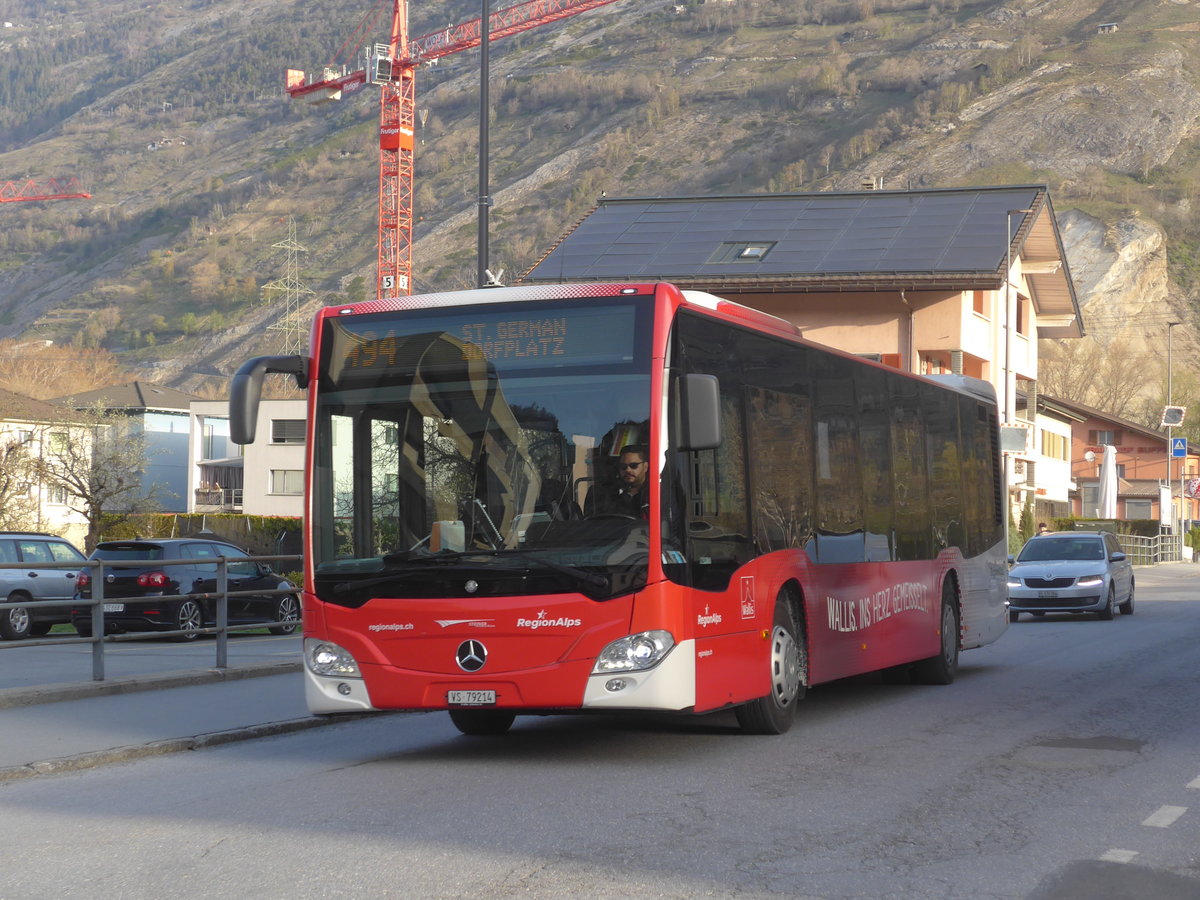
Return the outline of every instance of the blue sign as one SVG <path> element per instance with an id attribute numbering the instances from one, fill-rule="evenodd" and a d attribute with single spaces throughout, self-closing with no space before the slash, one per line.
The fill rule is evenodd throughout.
<path id="1" fill-rule="evenodd" d="M 1172 438 L 1171 443 L 1171 458 L 1185 458 L 1187 455 L 1187 440 L 1184 438 Z"/>

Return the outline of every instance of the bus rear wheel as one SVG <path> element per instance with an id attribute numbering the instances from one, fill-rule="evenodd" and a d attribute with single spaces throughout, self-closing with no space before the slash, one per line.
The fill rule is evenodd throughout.
<path id="1" fill-rule="evenodd" d="M 772 630 L 769 660 L 771 689 L 769 694 L 737 707 L 735 713 L 742 731 L 749 734 L 782 734 L 788 731 L 794 721 L 796 705 L 804 697 L 807 668 L 807 653 L 785 594 L 776 601 Z"/>
<path id="2" fill-rule="evenodd" d="M 515 721 L 515 713 L 499 710 L 477 710 L 453 709 L 448 712 L 452 722 L 463 735 L 484 736 L 494 736 L 506 733 Z"/>
<path id="3" fill-rule="evenodd" d="M 946 685 L 952 683 L 956 675 L 958 665 L 960 632 L 959 617 L 955 587 L 948 577 L 943 586 L 940 615 L 940 648 L 938 654 L 918 662 L 913 666 L 914 681 L 924 684 Z"/>

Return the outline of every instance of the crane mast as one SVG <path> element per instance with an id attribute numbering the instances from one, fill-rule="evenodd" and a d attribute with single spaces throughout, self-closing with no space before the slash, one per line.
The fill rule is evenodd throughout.
<path id="1" fill-rule="evenodd" d="M 484 21 L 477 19 L 409 40 L 407 0 L 393 0 L 389 42 L 375 45 L 364 68 L 345 72 L 327 65 L 321 77 L 310 81 L 302 70 L 287 69 L 286 91 L 292 97 L 319 101 L 339 99 L 371 83 L 381 86 L 379 148 L 377 295 L 380 300 L 412 293 L 412 254 L 415 99 L 415 71 L 420 64 L 481 45 Z M 527 0 L 488 15 L 488 39 L 492 41 L 582 13 L 618 0 Z"/>

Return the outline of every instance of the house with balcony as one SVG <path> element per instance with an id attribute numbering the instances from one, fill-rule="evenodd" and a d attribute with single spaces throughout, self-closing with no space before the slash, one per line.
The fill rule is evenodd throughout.
<path id="1" fill-rule="evenodd" d="M 242 446 L 232 443 L 229 437 L 228 401 L 195 401 L 190 405 L 191 435 L 187 454 L 189 513 L 242 513 L 250 515 L 299 517 L 303 515 L 306 426 L 306 400 L 262 400 L 259 405 L 255 443 Z"/>
<path id="2" fill-rule="evenodd" d="M 808 339 L 918 374 L 965 373 L 995 386 L 1006 439 L 1007 474 L 1013 511 L 1021 507 L 1032 488 L 1065 505 L 1071 479 L 1060 449 L 1065 427 L 1050 416 L 1039 422 L 1036 406 L 1020 407 L 1018 394 L 1037 391 L 1037 338 L 1079 338 L 1085 331 L 1048 191 L 1044 184 L 909 191 L 880 190 L 711 197 L 605 198 L 519 279 L 519 284 L 600 281 L 670 281 L 683 288 L 702 290 L 787 319 Z M 1043 445 L 1057 454 L 1043 461 Z"/>

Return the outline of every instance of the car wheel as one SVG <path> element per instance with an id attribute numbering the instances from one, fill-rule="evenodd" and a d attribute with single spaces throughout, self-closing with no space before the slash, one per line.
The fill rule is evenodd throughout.
<path id="1" fill-rule="evenodd" d="M 934 656 L 920 661 L 914 665 L 914 679 L 917 683 L 944 685 L 952 683 L 956 675 L 958 662 L 960 636 L 959 617 L 955 587 L 948 578 L 943 585 L 940 620 L 940 651 Z"/>
<path id="2" fill-rule="evenodd" d="M 31 636 L 44 636 L 49 633 L 53 626 L 53 622 L 36 622 L 31 624 L 30 629 Z"/>
<path id="3" fill-rule="evenodd" d="M 0 612 L 0 636 L 7 640 L 21 640 L 30 636 L 32 623 L 28 608 L 17 607 Z M 15 592 L 8 596 L 7 603 L 28 602 L 31 598 L 22 592 Z"/>
<path id="4" fill-rule="evenodd" d="M 1119 605 L 1119 610 L 1122 615 L 1133 615 L 1135 602 L 1134 597 L 1134 583 L 1131 579 L 1129 590 L 1126 601 Z"/>
<path id="5" fill-rule="evenodd" d="M 92 636 L 92 628 L 90 623 L 85 623 L 81 621 L 75 621 L 73 626 L 80 637 L 89 638 Z"/>
<path id="6" fill-rule="evenodd" d="M 735 713 L 742 731 L 749 734 L 783 734 L 792 726 L 796 707 L 806 692 L 807 666 L 807 650 L 799 635 L 789 601 L 789 594 L 785 592 L 776 600 L 769 655 L 770 694 L 736 707 Z"/>
<path id="7" fill-rule="evenodd" d="M 1010 610 L 1008 615 L 1010 623 L 1014 623 L 1018 621 L 1020 614 L 1019 612 Z"/>
<path id="8" fill-rule="evenodd" d="M 287 635 L 295 632 L 301 620 L 300 603 L 295 595 L 280 595 L 276 600 L 274 617 L 276 622 L 287 623 L 268 627 L 269 633 L 276 635 Z"/>
<path id="9" fill-rule="evenodd" d="M 186 599 L 180 602 L 175 615 L 175 628 L 186 633 L 174 636 L 173 640 L 183 642 L 196 640 L 199 636 L 199 631 L 203 626 L 203 612 L 199 603 L 191 599 Z"/>
<path id="10" fill-rule="evenodd" d="M 1110 621 L 1114 619 L 1115 615 L 1115 589 L 1110 583 L 1104 608 L 1098 614 L 1099 619 L 1105 621 Z"/>
<path id="11" fill-rule="evenodd" d="M 454 709 L 449 711 L 450 718 L 457 729 L 464 735 L 485 736 L 494 736 L 506 733 L 510 728 L 515 720 L 515 713 L 499 710 L 476 710 Z"/>

